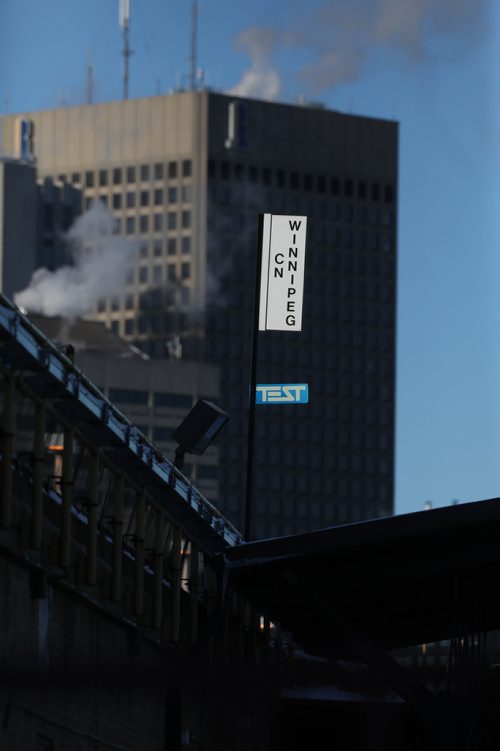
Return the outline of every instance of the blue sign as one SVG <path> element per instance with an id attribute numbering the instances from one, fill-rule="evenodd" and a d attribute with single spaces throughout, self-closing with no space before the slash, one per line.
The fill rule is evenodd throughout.
<path id="1" fill-rule="evenodd" d="M 309 402 L 308 384 L 260 384 L 256 386 L 256 404 L 285 404 L 298 403 L 305 404 Z"/>

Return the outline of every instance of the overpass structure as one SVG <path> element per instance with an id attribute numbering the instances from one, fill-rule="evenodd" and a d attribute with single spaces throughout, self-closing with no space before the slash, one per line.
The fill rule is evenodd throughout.
<path id="1" fill-rule="evenodd" d="M 436 721 L 437 697 L 396 664 L 391 649 L 448 639 L 451 651 L 444 682 L 468 701 L 476 689 L 478 672 L 485 666 L 485 634 L 500 627 L 500 607 L 495 587 L 500 573 L 500 503 L 498 499 L 272 540 L 244 542 L 238 532 L 73 363 L 71 357 L 46 338 L 6 297 L 0 295 L 0 363 L 2 416 L 0 484 L 0 604 L 4 617 L 0 656 L 4 675 L 23 665 L 31 647 L 20 637 L 23 619 L 29 617 L 36 648 L 27 666 L 30 683 L 34 665 L 39 681 L 51 667 L 64 674 L 79 648 L 83 652 L 77 671 L 85 671 L 85 652 L 99 669 L 103 659 L 101 640 L 123 686 L 137 682 L 137 669 L 163 681 L 160 715 L 170 717 L 179 676 L 196 668 L 191 693 L 203 684 L 203 702 L 212 708 L 204 748 L 233 749 L 236 737 L 241 748 L 300 748 L 312 738 L 280 730 L 280 741 L 245 739 L 245 721 L 264 731 L 270 721 L 263 711 L 280 712 L 280 689 L 293 673 L 290 658 L 297 645 L 327 671 L 329 683 L 349 685 L 354 693 L 341 694 L 340 707 L 363 702 L 365 726 L 386 714 L 379 744 L 353 739 L 351 726 L 342 728 L 342 713 L 329 707 L 327 725 L 335 718 L 340 739 L 354 749 L 426 748 L 418 733 L 434 737 L 439 748 L 451 738 L 442 720 Z M 145 705 L 136 723 L 142 727 L 140 741 L 129 727 L 121 745 L 88 733 L 89 748 L 162 748 L 168 738 L 172 748 L 202 747 L 188 726 L 200 726 L 199 695 L 146 742 L 148 708 L 159 701 L 157 694 Z M 85 640 L 67 605 L 68 596 L 96 610 L 129 634 L 119 650 L 117 633 L 88 620 Z M 475 706 L 453 704 L 463 722 L 453 735 L 453 748 L 473 747 L 459 744 L 479 727 L 497 732 L 476 702 Z M 52 588 L 66 593 L 58 615 L 61 625 L 55 637 L 49 627 Z M 20 607 L 13 590 L 25 584 L 13 568 L 28 572 L 30 598 L 38 604 L 32 613 L 28 596 Z M 148 641 L 148 661 L 142 664 L 130 644 L 131 633 Z M 378 685 L 355 678 L 348 665 L 358 662 L 369 667 Z M 8 729 L 12 710 L 34 714 L 33 709 L 7 699 L 2 729 Z M 259 679 L 248 662 L 235 678 L 234 657 L 259 665 Z M 221 700 L 227 708 L 221 725 L 214 720 Z M 412 712 L 411 718 L 393 714 L 401 704 Z M 224 727 L 239 719 L 224 740 Z M 63 735 L 71 730 L 52 718 Z M 95 672 L 84 678 L 96 682 Z"/>

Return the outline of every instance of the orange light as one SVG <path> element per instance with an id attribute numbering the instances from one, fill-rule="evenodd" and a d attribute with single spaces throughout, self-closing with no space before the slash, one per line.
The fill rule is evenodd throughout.
<path id="1" fill-rule="evenodd" d="M 49 451 L 55 451 L 53 452 L 63 451 L 64 447 L 65 446 L 61 445 L 55 444 L 57 445 L 50 445 L 47 447 Z"/>

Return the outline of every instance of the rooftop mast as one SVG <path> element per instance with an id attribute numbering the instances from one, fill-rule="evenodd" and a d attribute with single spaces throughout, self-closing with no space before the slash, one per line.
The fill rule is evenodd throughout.
<path id="1" fill-rule="evenodd" d="M 124 61 L 123 80 L 123 98 L 128 99 L 129 77 L 129 59 L 132 53 L 129 44 L 130 3 L 130 0 L 119 0 L 119 25 L 122 31 L 123 37 L 123 48 L 122 53 Z"/>
<path id="2" fill-rule="evenodd" d="M 195 90 L 197 87 L 197 31 L 198 9 L 198 4 L 197 0 L 192 0 L 191 19 L 191 44 L 190 67 L 190 90 Z"/>

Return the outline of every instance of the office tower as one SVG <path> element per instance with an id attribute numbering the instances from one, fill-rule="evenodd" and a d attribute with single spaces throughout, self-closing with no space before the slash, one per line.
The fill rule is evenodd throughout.
<path id="1" fill-rule="evenodd" d="M 28 284 L 36 264 L 37 212 L 38 198 L 36 182 L 36 171 L 33 165 L 16 160 L 1 158 L 0 163 L 0 290 L 9 296 Z"/>
<path id="2" fill-rule="evenodd" d="M 35 150 L 41 174 L 81 186 L 88 207 L 95 198 L 104 201 L 115 218 L 115 231 L 134 239 L 137 245 L 135 264 L 122 295 L 100 300 L 92 315 L 152 356 L 161 358 L 177 333 L 185 356 L 218 364 L 221 369 L 221 404 L 232 416 L 220 443 L 220 471 L 217 504 L 241 528 L 245 487 L 249 365 L 254 295 L 255 256 L 258 212 L 308 216 L 308 226 L 302 333 L 263 332 L 259 338 L 258 381 L 262 383 L 309 383 L 309 405 L 259 406 L 256 410 L 255 434 L 254 529 L 257 536 L 285 534 L 392 513 L 393 497 L 395 362 L 397 123 L 339 113 L 316 106 L 296 106 L 240 99 L 202 90 L 177 94 L 27 114 L 35 126 Z M 15 117 L 5 117 L 3 127 L 4 151 L 15 148 Z"/>

